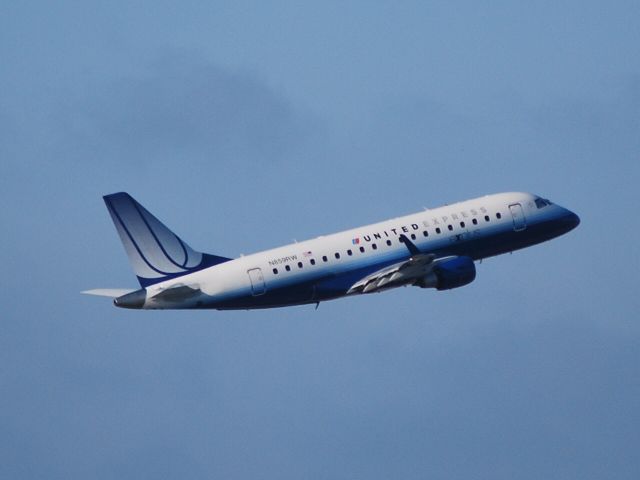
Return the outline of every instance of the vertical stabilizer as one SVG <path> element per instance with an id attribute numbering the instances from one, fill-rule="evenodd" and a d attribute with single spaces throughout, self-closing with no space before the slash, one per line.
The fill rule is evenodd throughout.
<path id="1" fill-rule="evenodd" d="M 132 267 L 142 287 L 180 276 L 231 260 L 229 258 L 206 254 L 194 250 L 189 246 L 127 193 L 122 192 L 103 196 L 110 214 L 130 261 Z"/>

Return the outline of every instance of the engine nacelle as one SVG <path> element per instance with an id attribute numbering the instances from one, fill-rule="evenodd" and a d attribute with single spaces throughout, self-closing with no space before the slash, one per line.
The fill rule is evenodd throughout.
<path id="1" fill-rule="evenodd" d="M 476 278 L 476 269 L 473 261 L 470 257 L 463 256 L 457 257 L 437 263 L 431 272 L 415 284 L 423 288 L 435 288 L 438 290 L 446 290 L 460 287 L 470 283 Z"/>

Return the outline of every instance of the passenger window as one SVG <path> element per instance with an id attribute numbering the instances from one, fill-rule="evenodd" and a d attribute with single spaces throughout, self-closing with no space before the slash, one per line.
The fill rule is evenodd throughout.
<path id="1" fill-rule="evenodd" d="M 365 248 L 362 246 L 359 247 L 360 252 L 364 253 L 365 252 Z"/>
<path id="2" fill-rule="evenodd" d="M 322 258 L 323 262 L 327 262 L 328 261 L 327 256 L 323 256 Z"/>
<path id="3" fill-rule="evenodd" d="M 303 266 L 302 262 L 298 262 L 298 266 L 299 268 L 303 268 Z"/>
<path id="4" fill-rule="evenodd" d="M 285 268 L 286 271 L 290 271 L 291 269 L 289 265 L 286 265 Z"/>
<path id="5" fill-rule="evenodd" d="M 372 249 L 375 250 L 377 249 L 377 246 L 374 242 L 372 245 Z"/>
<path id="6" fill-rule="evenodd" d="M 453 226 L 449 224 L 448 226 L 448 230 L 451 231 L 453 230 Z"/>
<path id="7" fill-rule="evenodd" d="M 486 222 L 489 222 L 490 221 L 490 217 L 487 215 L 486 214 L 484 218 Z"/>
<path id="8" fill-rule="evenodd" d="M 424 232 L 423 230 L 423 235 L 424 237 L 428 237 L 428 232 L 426 229 Z"/>
<path id="9" fill-rule="evenodd" d="M 497 219 L 501 219 L 501 213 L 497 212 L 499 213 L 496 213 L 496 215 Z"/>
<path id="10" fill-rule="evenodd" d="M 350 248 L 348 251 L 347 249 L 347 254 L 350 256 L 352 256 L 352 251 Z"/>
<path id="11" fill-rule="evenodd" d="M 335 254 L 335 258 L 338 259 L 340 258 L 340 255 L 337 251 Z"/>
<path id="12" fill-rule="evenodd" d="M 438 226 L 436 229 L 436 232 L 437 234 L 441 234 L 441 230 Z"/>
<path id="13" fill-rule="evenodd" d="M 310 263 L 311 265 L 315 265 L 316 263 L 315 259 L 310 259 Z"/>
<path id="14" fill-rule="evenodd" d="M 476 225 L 478 224 L 478 222 L 476 218 L 473 218 L 472 221 L 473 224 Z"/>
<path id="15" fill-rule="evenodd" d="M 278 270 L 277 268 L 273 268 L 273 274 L 278 274 Z"/>
<path id="16" fill-rule="evenodd" d="M 415 234 L 411 234 L 411 238 L 412 240 L 416 240 L 416 236 Z"/>
<path id="17" fill-rule="evenodd" d="M 386 242 L 387 246 L 391 246 L 392 244 L 391 240 L 386 240 Z"/>
<path id="18" fill-rule="evenodd" d="M 460 224 L 461 228 L 465 228 L 465 222 L 460 222 Z"/>

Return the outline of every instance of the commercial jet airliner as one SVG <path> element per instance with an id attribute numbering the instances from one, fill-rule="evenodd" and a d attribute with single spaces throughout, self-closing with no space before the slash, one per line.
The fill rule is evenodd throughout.
<path id="1" fill-rule="evenodd" d="M 116 193 L 103 197 L 141 287 L 135 290 L 101 289 L 82 292 L 114 298 L 115 306 L 136 309 L 254 309 L 318 303 L 341 297 L 368 294 L 402 286 L 413 286 L 446 290 L 464 286 L 476 278 L 476 261 L 531 246 L 565 234 L 578 226 L 580 219 L 576 214 L 541 197 L 527 193 L 498 193 L 413 214 L 232 259 L 194 250 L 129 195 L 125 193 Z"/>

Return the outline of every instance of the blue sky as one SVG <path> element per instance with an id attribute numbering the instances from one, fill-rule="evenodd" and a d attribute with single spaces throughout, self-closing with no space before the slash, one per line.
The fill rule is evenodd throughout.
<path id="1" fill-rule="evenodd" d="M 4 478 L 408 478 L 639 478 L 640 344 L 636 207 L 640 164 L 640 4 L 634 2 L 368 2 L 305 4 L 298 2 L 26 2 L 0 6 L 0 217 L 3 227 L 0 350 L 0 475 Z M 251 312 L 133 312 L 113 308 L 108 301 L 79 295 L 86 288 L 137 286 L 100 196 L 125 189 L 197 249 L 230 257 L 488 193 L 516 190 L 537 192 L 579 213 L 583 222 L 577 230 L 552 242 L 481 263 L 475 283 L 449 293 L 406 289 L 307 307 Z"/>

